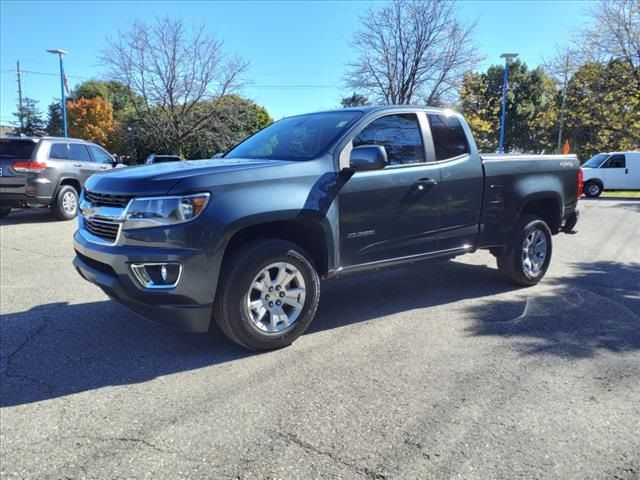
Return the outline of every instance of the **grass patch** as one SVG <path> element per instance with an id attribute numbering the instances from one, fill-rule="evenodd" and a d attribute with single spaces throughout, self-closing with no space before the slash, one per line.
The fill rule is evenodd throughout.
<path id="1" fill-rule="evenodd" d="M 605 197 L 635 197 L 640 198 L 640 191 L 603 191 L 602 196 Z"/>

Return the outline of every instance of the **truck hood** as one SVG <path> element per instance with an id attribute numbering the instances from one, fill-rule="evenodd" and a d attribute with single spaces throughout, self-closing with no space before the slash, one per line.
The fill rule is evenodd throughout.
<path id="1" fill-rule="evenodd" d="M 277 166 L 292 163 L 288 161 L 249 159 L 211 159 L 143 165 L 120 169 L 116 169 L 107 173 L 94 175 L 89 178 L 85 184 L 87 190 L 101 193 L 134 195 L 138 196 L 151 195 L 163 195 L 168 194 L 172 187 L 182 180 L 199 176 L 222 175 L 236 172 Z"/>

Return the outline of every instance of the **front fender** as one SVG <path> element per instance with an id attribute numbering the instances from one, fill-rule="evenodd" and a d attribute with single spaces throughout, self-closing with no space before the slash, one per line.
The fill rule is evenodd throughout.
<path id="1" fill-rule="evenodd" d="M 330 172 L 319 176 L 282 181 L 256 182 L 233 186 L 214 193 L 208 210 L 211 220 L 218 224 L 222 232 L 223 245 L 225 250 L 233 237 L 244 229 L 281 221 L 312 223 L 322 228 L 327 244 L 327 267 L 332 270 L 338 261 L 338 209 L 335 201 L 338 192 L 347 180 L 340 174 Z M 274 231 L 274 238 L 279 232 Z"/>

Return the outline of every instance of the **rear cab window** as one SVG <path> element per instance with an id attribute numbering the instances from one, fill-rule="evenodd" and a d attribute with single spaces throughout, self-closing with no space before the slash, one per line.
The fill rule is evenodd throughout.
<path id="1" fill-rule="evenodd" d="M 436 158 L 437 161 L 446 160 L 464 155 L 470 153 L 468 141 L 460 120 L 456 116 L 450 115 L 432 114 L 428 114 L 428 118 L 433 140 Z"/>

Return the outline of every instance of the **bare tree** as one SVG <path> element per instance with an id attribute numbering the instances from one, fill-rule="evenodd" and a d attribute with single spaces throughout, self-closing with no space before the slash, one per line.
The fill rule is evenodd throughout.
<path id="1" fill-rule="evenodd" d="M 108 39 L 108 46 L 102 53 L 102 61 L 107 67 L 111 77 L 126 84 L 133 93 L 140 95 L 142 101 L 132 101 L 138 122 L 147 135 L 155 136 L 174 149 L 177 154 L 181 153 L 181 145 L 190 137 L 201 131 L 214 110 L 210 109 L 206 113 L 194 108 L 201 101 L 219 98 L 239 88 L 249 63 L 237 57 L 229 57 L 223 50 L 223 43 L 206 32 L 204 26 L 187 29 L 181 20 L 174 20 L 166 17 L 157 19 L 153 25 L 137 20 L 128 31 L 120 32 L 115 39 Z"/>
<path id="2" fill-rule="evenodd" d="M 593 20 L 590 26 L 583 30 L 579 41 L 585 48 L 586 57 L 596 60 L 604 60 L 617 59 L 627 62 L 632 68 L 634 76 L 640 88 L 640 0 L 601 0 L 590 9 Z"/>
<path id="3" fill-rule="evenodd" d="M 561 93 L 561 102 L 558 134 L 556 152 L 559 153 L 562 151 L 562 146 L 566 109 L 566 100 L 569 78 L 576 72 L 583 62 L 582 54 L 578 49 L 563 45 L 562 46 L 556 45 L 555 52 L 551 57 L 544 60 L 543 65 L 544 70 L 555 82 Z"/>
<path id="4" fill-rule="evenodd" d="M 426 0 L 395 0 L 377 9 L 371 9 L 361 18 L 362 29 L 353 36 L 352 45 L 357 55 L 356 59 L 348 64 L 345 82 L 348 87 L 386 104 L 407 104 L 419 102 L 430 104 L 440 101 L 454 91 L 461 83 L 464 72 L 475 67 L 480 57 L 472 42 L 475 24 L 465 25 L 457 19 L 456 4 L 452 1 Z"/>

